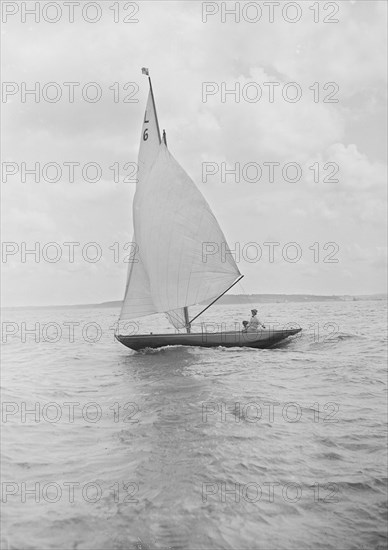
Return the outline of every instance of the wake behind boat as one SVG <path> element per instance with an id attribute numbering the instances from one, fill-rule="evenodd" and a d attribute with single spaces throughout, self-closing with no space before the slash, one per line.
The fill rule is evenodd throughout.
<path id="1" fill-rule="evenodd" d="M 142 128 L 138 160 L 138 179 L 133 204 L 134 243 L 136 243 L 136 254 L 129 265 L 125 295 L 119 321 L 126 321 L 158 313 L 165 313 L 170 323 L 178 330 L 184 329 L 187 333 L 124 335 L 116 334 L 116 338 L 124 345 L 135 350 L 172 345 L 183 345 L 209 347 L 220 346 L 232 346 L 260 348 L 271 347 L 285 338 L 298 333 L 302 329 L 277 330 L 267 329 L 251 332 L 236 331 L 206 332 L 192 332 L 192 323 L 242 278 L 219 224 L 206 201 L 195 184 L 169 151 L 165 132 L 161 138 L 151 80 L 148 69 L 143 68 L 142 72 L 148 76 L 150 89 Z M 194 317 L 190 319 L 188 307 L 210 301 L 209 305 Z"/>

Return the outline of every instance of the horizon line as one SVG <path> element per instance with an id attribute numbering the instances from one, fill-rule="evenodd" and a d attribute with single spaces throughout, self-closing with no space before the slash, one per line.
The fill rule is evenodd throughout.
<path id="1" fill-rule="evenodd" d="M 289 297 L 298 296 L 316 298 L 342 298 L 346 297 L 353 298 L 363 298 L 381 296 L 388 298 L 388 294 L 383 292 L 376 292 L 378 293 L 366 294 L 316 294 L 294 293 L 284 293 L 280 294 L 274 293 L 262 293 L 264 294 L 256 293 L 232 294 L 228 294 L 223 298 L 232 297 L 236 298 L 239 297 L 261 296 L 282 297 Z M 119 300 L 108 300 L 101 302 L 87 303 L 65 304 L 27 305 L 1 306 L 0 310 L 11 309 L 22 309 L 29 308 L 33 309 L 54 308 L 76 308 L 105 306 L 108 304 L 115 304 L 120 305 L 123 301 L 123 299 Z"/>

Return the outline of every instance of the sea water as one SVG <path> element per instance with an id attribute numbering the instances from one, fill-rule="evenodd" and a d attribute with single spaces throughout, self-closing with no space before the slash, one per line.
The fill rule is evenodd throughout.
<path id="1" fill-rule="evenodd" d="M 382 549 L 386 547 L 387 458 L 386 453 L 386 301 L 332 302 L 259 304 L 259 318 L 268 325 L 300 324 L 304 331 L 273 350 L 173 347 L 134 353 L 113 339 L 118 309 L 16 309 L 3 312 L 2 448 L 3 454 L 2 507 L 2 547 L 8 549 L 275 549 Z M 249 318 L 250 305 L 219 305 L 209 309 L 202 322 L 234 324 Z M 163 317 L 142 320 L 141 330 L 149 333 L 168 329 Z"/>

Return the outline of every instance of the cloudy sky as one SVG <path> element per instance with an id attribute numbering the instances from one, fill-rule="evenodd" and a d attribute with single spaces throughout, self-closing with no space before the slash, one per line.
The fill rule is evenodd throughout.
<path id="1" fill-rule="evenodd" d="M 62 14 L 40 1 L 40 22 L 21 12 L 20 2 L 3 2 L 10 14 L 3 25 L 2 46 L 3 81 L 8 82 L 3 99 L 2 241 L 10 255 L 3 255 L 3 305 L 36 305 L 86 303 L 122 299 L 128 265 L 123 262 L 124 245 L 132 238 L 131 204 L 136 184 L 123 181 L 125 163 L 135 163 L 149 83 L 139 70 L 144 66 L 150 68 L 161 127 L 167 131 L 169 149 L 198 185 L 214 211 L 232 249 L 240 246 L 239 269 L 245 276 L 242 287 L 246 292 L 273 293 L 365 294 L 385 292 L 386 268 L 386 1 L 335 1 L 318 12 L 311 1 L 299 2 L 300 13 L 292 9 L 282 14 L 283 2 L 270 23 L 269 11 L 262 2 L 236 3 L 241 16 L 221 14 L 221 8 L 204 22 L 204 11 L 216 11 L 215 3 L 169 1 L 128 3 L 100 2 L 101 18 L 94 23 L 83 20 L 80 7 L 74 6 L 74 23 L 69 22 L 68 8 L 58 1 Z M 56 242 L 63 256 L 57 263 L 46 261 L 57 252 L 48 248 L 36 263 L 32 255 L 22 256 L 23 249 L 52 242 Z M 101 166 L 101 180 L 94 183 L 82 178 L 81 167 L 93 161 Z M 84 259 L 80 250 L 89 242 L 98 243 L 103 255 L 95 264 Z M 95 81 L 103 93 L 100 101 L 92 102 L 82 97 L 82 88 Z M 282 166 L 296 162 L 302 171 L 299 181 L 291 182 L 282 176 Z M 289 242 L 297 243 L 301 258 L 296 262 L 286 261 L 281 252 Z M 263 167 L 262 179 L 252 182 L 242 169 L 248 162 Z M 56 182 L 48 181 L 54 172 L 41 170 L 49 162 L 62 166 L 62 178 Z M 27 174 L 21 182 L 23 163 L 28 169 L 40 162 L 40 183 Z M 232 169 L 238 162 L 243 173 L 238 182 L 233 174 L 225 178 L 221 168 Z M 217 172 L 203 181 L 203 163 L 217 163 Z M 39 102 L 30 94 L 23 97 L 22 90 L 40 83 Z M 295 82 L 302 95 L 298 101 L 287 101 L 283 96 L 294 98 L 289 82 Z M 269 181 L 266 165 L 280 162 L 273 181 Z M 73 182 L 69 181 L 67 164 L 78 161 Z M 76 82 L 73 102 L 69 102 L 68 82 Z M 70 262 L 68 242 L 79 243 L 74 250 L 74 262 Z M 270 262 L 268 242 L 279 243 Z M 241 89 L 237 96 L 220 92 L 237 86 Z M 93 5 L 85 13 L 90 20 L 98 13 Z M 216 93 L 203 97 L 204 82 Z M 261 247 L 263 257 L 253 262 L 253 252 Z M 253 23 L 257 4 L 262 10 L 261 19 Z M 269 97 L 269 82 L 275 83 L 273 102 Z M 119 181 L 115 181 L 113 166 L 120 166 Z M 63 94 L 57 102 L 49 102 L 59 90 Z M 260 85 L 262 98 L 252 101 Z M 93 99 L 94 87 L 85 87 Z M 329 177 L 336 165 L 339 173 Z M 119 261 L 113 259 L 118 249 Z"/>

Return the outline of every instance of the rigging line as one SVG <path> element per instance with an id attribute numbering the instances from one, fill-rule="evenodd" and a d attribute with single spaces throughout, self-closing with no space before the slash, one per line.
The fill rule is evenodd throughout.
<path id="1" fill-rule="evenodd" d="M 252 306 L 254 306 L 254 304 L 252 303 L 250 298 L 243 286 L 241 282 L 239 280 L 239 286 L 240 286 L 243 293 L 243 295 L 246 301 L 247 305 Z"/>
<path id="2" fill-rule="evenodd" d="M 191 319 L 190 323 L 194 321 L 196 319 L 209 308 L 217 301 L 237 283 L 244 277 L 244 275 L 240 275 L 240 277 L 222 293 L 214 300 L 207 306 L 198 314 L 192 319 Z"/>

